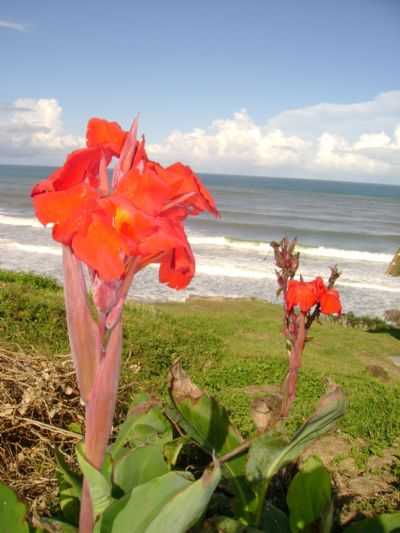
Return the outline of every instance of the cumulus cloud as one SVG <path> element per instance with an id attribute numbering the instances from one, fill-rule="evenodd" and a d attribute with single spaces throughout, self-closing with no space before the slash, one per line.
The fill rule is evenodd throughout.
<path id="1" fill-rule="evenodd" d="M 4 161 L 17 160 L 23 160 L 27 163 L 33 163 L 37 159 L 49 162 L 53 159 L 58 159 L 67 152 L 82 145 L 84 140 L 80 137 L 69 134 L 64 131 L 62 119 L 62 109 L 56 99 L 39 99 L 21 98 L 9 105 L 0 105 L 0 159 Z"/>
<path id="2" fill-rule="evenodd" d="M 162 143 L 150 145 L 149 150 L 152 156 L 167 163 L 180 158 L 200 171 L 295 177 L 309 177 L 400 182 L 400 90 L 380 94 L 371 101 L 351 104 L 323 104 L 285 111 L 260 124 L 256 123 L 244 109 L 233 114 L 231 118 L 214 120 L 207 129 L 194 129 L 188 132 L 173 130 Z"/>
<path id="3" fill-rule="evenodd" d="M 17 31 L 24 32 L 27 30 L 27 27 L 23 24 L 11 21 L 4 20 L 0 20 L 0 28 L 12 29 Z"/>

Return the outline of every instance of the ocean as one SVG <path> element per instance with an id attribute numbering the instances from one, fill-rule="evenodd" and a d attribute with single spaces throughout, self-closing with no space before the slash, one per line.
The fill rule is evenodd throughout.
<path id="1" fill-rule="evenodd" d="M 382 316 L 385 310 L 400 307 L 400 280 L 385 275 L 385 271 L 394 253 L 400 245 L 400 186 L 395 186 L 344 182 L 204 174 L 200 176 L 214 195 L 222 217 L 218 220 L 204 215 L 190 219 L 187 224 L 188 236 L 196 258 L 196 275 L 188 289 L 177 292 L 158 283 L 156 266 L 152 266 L 137 275 L 130 294 L 134 298 L 147 301 L 184 300 L 192 295 L 223 297 L 253 297 L 275 302 L 276 285 L 272 251 L 269 242 L 283 237 L 298 238 L 301 261 L 299 272 L 306 280 L 320 274 L 327 280 L 330 266 L 337 265 L 343 273 L 336 284 L 341 293 L 345 312 Z M 44 229 L 34 217 L 29 195 L 32 185 L 47 176 L 53 169 L 48 167 L 0 165 L 0 268 L 38 272 L 62 279 L 60 246 L 51 240 L 49 228 Z"/>

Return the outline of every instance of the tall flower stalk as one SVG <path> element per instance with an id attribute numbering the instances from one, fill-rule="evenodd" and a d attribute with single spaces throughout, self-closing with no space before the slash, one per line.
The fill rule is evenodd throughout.
<path id="1" fill-rule="evenodd" d="M 151 263 L 159 263 L 159 280 L 172 288 L 181 289 L 188 285 L 195 273 L 195 261 L 183 227 L 186 217 L 207 211 L 218 217 L 214 200 L 190 168 L 178 163 L 165 168 L 147 157 L 144 138 L 137 140 L 137 119 L 127 133 L 117 123 L 94 118 L 88 122 L 86 147 L 71 153 L 63 165 L 46 179 L 35 185 L 32 191 L 32 198 L 37 217 L 44 224 L 53 224 L 52 235 L 63 247 L 64 292 L 70 345 L 81 397 L 85 405 L 85 430 L 84 447 L 87 460 L 97 469 L 101 468 L 112 428 L 120 371 L 122 340 L 122 310 L 135 274 Z M 89 533 L 93 530 L 94 520 L 88 483 L 84 480 L 79 529 L 81 533 Z M 117 160 L 111 177 L 106 169 L 114 157 Z"/>
<path id="2" fill-rule="evenodd" d="M 300 275 L 300 280 L 294 279 L 299 267 L 300 254 L 295 251 L 297 240 L 290 241 L 285 238 L 278 242 L 273 241 L 271 245 L 274 251 L 278 287 L 277 295 L 283 294 L 284 315 L 283 320 L 283 331 L 286 341 L 289 363 L 289 369 L 282 387 L 283 398 L 281 412 L 281 417 L 287 417 L 291 406 L 296 397 L 297 381 L 301 363 L 303 350 L 307 341 L 308 331 L 315 320 L 319 318 L 320 314 L 340 314 L 342 310 L 339 293 L 333 287 L 340 274 L 337 267 L 332 267 L 327 286 L 320 276 L 306 283 Z"/>

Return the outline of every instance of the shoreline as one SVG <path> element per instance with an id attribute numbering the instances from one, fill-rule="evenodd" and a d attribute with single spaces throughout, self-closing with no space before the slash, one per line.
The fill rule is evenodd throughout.
<path id="1" fill-rule="evenodd" d="M 276 310 L 282 308 L 282 300 L 278 300 L 272 301 L 268 299 L 255 296 L 205 295 L 198 293 L 192 293 L 187 295 L 183 298 L 176 299 L 170 298 L 149 298 L 145 296 L 141 297 L 133 294 L 131 289 L 128 294 L 126 302 L 128 304 L 148 306 L 159 306 L 163 307 L 174 306 L 185 304 L 189 305 L 197 302 L 201 304 L 207 302 L 214 304 L 243 304 L 264 305 Z M 389 328 L 400 329 L 400 326 L 382 316 L 378 316 L 366 313 L 362 314 L 358 314 L 351 311 L 344 311 L 340 317 L 332 317 L 321 315 L 320 321 L 335 322 L 344 326 L 365 329 L 371 328 L 373 330 L 380 327 Z M 56 286 L 63 291 L 63 280 L 62 276 L 57 277 L 32 271 L 9 269 L 0 267 L 0 283 L 7 283 L 14 278 L 30 278 L 39 280 L 43 280 L 44 284 L 49 283 L 53 288 Z M 400 301 L 398 308 L 390 309 L 390 311 L 400 312 Z"/>

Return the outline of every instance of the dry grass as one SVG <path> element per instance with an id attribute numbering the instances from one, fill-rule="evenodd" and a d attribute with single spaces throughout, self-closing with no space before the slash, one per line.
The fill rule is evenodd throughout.
<path id="1" fill-rule="evenodd" d="M 68 429 L 72 423 L 83 425 L 83 407 L 81 406 L 71 359 L 69 355 L 51 357 L 17 352 L 0 346 L 0 480 L 13 489 L 23 499 L 27 502 L 32 513 L 46 514 L 54 507 L 58 490 L 55 466 L 54 447 L 67 453 L 66 459 L 72 455 L 72 448 L 81 437 Z"/>

